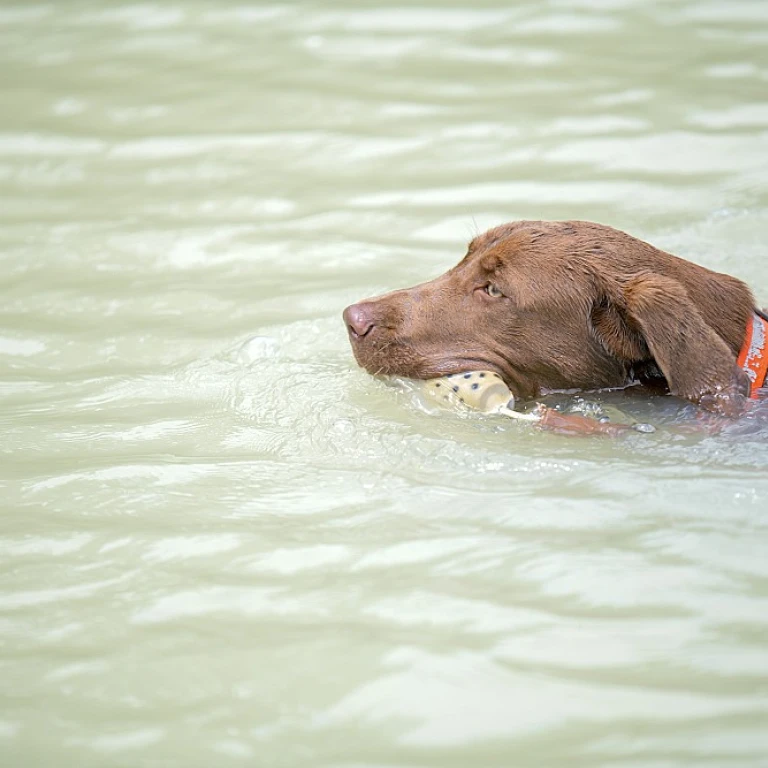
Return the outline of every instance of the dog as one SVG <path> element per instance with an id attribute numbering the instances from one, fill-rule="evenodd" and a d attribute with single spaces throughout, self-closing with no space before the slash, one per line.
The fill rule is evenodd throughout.
<path id="1" fill-rule="evenodd" d="M 639 383 L 657 390 L 661 388 L 720 415 L 737 417 L 766 384 L 768 369 L 768 316 L 757 308 L 749 287 L 741 280 L 686 261 L 611 227 L 584 221 L 520 221 L 498 226 L 474 238 L 459 264 L 430 282 L 355 303 L 344 310 L 343 317 L 356 361 L 370 373 L 424 379 L 476 370 L 498 372 L 517 399 L 528 400 L 551 391 L 622 388 Z"/>

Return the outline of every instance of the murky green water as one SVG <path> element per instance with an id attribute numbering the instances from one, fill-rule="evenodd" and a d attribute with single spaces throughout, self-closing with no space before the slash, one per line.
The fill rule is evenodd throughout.
<path id="1" fill-rule="evenodd" d="M 367 377 L 353 364 L 339 312 L 352 300 L 435 276 L 460 258 L 466 241 L 479 230 L 515 218 L 586 218 L 612 224 L 707 266 L 743 277 L 768 304 L 768 5 L 763 1 L 569 0 L 388 5 L 336 0 L 287 4 L 3 3 L 0 7 L 0 422 L 2 426 L 0 549 L 0 752 L 3 766 L 435 766 L 768 766 L 768 428 L 708 437 L 669 430 L 685 413 L 667 400 L 621 404 L 661 429 L 621 441 L 565 439 L 486 418 L 428 414 L 410 395 Z"/>

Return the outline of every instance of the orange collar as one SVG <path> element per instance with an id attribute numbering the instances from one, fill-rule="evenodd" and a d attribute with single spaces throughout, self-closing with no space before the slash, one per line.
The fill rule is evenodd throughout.
<path id="1" fill-rule="evenodd" d="M 768 319 L 762 313 L 754 312 L 748 322 L 745 341 L 737 360 L 738 364 L 746 373 L 750 380 L 750 398 L 757 398 L 757 390 L 765 385 L 768 374 Z"/>

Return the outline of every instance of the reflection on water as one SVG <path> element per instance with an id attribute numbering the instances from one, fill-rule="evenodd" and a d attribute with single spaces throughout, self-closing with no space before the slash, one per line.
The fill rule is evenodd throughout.
<path id="1" fill-rule="evenodd" d="M 460 6 L 445 0 L 398 8 L 343 2 L 245 6 L 234 3 L 100 4 L 79 0 L 65 4 L 5 3 L 0 10 L 0 59 L 5 77 L 0 134 L 0 416 L 3 426 L 0 622 L 0 751 L 7 765 L 583 765 L 762 765 L 768 755 L 766 501 L 768 456 L 765 411 L 715 433 L 685 429 L 697 419 L 691 407 L 670 399 L 604 393 L 550 402 L 568 407 L 614 408 L 659 430 L 618 440 L 570 440 L 490 417 L 430 412 L 411 396 L 355 369 L 339 314 L 352 300 L 433 277 L 454 263 L 476 231 L 515 218 L 588 218 L 617 226 L 687 258 L 745 279 L 766 305 L 768 13 L 762 0 L 732 2 L 559 0 Z"/>

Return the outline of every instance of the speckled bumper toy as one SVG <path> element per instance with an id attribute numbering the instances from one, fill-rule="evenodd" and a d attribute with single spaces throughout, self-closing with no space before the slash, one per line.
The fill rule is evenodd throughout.
<path id="1" fill-rule="evenodd" d="M 577 414 L 566 414 L 541 404 L 537 405 L 532 411 L 524 413 L 515 410 L 515 397 L 498 374 L 490 371 L 474 371 L 448 375 L 424 382 L 425 392 L 442 404 L 455 407 L 463 406 L 487 414 L 499 414 L 521 421 L 534 423 L 544 428 L 563 433 L 580 434 L 603 434 L 615 436 L 629 429 L 642 432 L 654 432 L 652 425 L 609 423 Z"/>
<path id="2" fill-rule="evenodd" d="M 468 408 L 489 414 L 501 414 L 517 419 L 528 421 L 540 421 L 541 415 L 534 413 L 521 413 L 514 410 L 515 397 L 498 374 L 486 370 L 456 374 L 450 374 L 441 378 L 428 380 L 425 384 L 426 392 L 439 401 L 451 405 L 466 405 Z"/>

